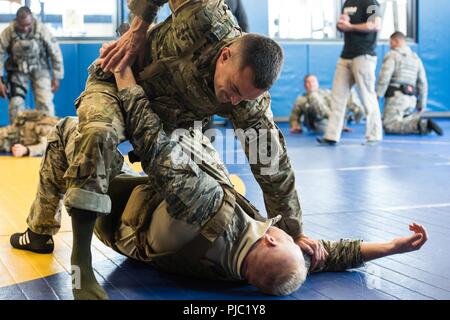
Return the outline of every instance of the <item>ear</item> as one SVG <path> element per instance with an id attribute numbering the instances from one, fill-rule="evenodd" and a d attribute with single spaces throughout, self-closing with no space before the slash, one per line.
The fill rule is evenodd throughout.
<path id="1" fill-rule="evenodd" d="M 223 62 L 229 60 L 231 57 L 231 49 L 228 47 L 226 47 L 222 49 L 221 55 L 220 55 Z"/>
<path id="2" fill-rule="evenodd" d="M 277 246 L 277 242 L 276 238 L 271 235 L 267 233 L 265 233 L 263 237 L 264 243 L 268 246 L 273 246 L 271 247 Z"/>

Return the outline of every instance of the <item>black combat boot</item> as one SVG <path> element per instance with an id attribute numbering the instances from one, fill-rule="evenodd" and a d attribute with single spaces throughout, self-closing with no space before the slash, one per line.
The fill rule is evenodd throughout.
<path id="1" fill-rule="evenodd" d="M 38 234 L 34 232 L 29 228 L 23 233 L 16 233 L 10 236 L 10 242 L 11 246 L 17 249 L 31 251 L 36 253 L 45 254 L 52 253 L 54 249 L 54 243 L 53 239 L 51 235 L 44 235 Z"/>
<path id="2" fill-rule="evenodd" d="M 443 131 L 441 127 L 435 122 L 431 119 L 428 119 L 427 122 L 427 127 L 430 131 L 434 131 L 437 135 L 441 136 L 443 135 Z"/>
<path id="3" fill-rule="evenodd" d="M 336 145 L 337 142 L 333 140 L 325 139 L 327 138 L 321 138 L 317 137 L 316 139 L 319 144 L 323 145 L 327 145 L 332 146 Z"/>

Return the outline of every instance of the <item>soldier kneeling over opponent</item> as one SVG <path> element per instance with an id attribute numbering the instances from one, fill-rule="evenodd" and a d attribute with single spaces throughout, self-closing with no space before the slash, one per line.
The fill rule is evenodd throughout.
<path id="1" fill-rule="evenodd" d="M 328 254 L 324 262 L 311 267 L 311 257 L 300 248 L 287 233 L 275 226 L 281 216 L 270 219 L 263 218 L 253 206 L 242 196 L 234 191 L 228 180 L 227 172 L 218 170 L 212 157 L 205 156 L 200 164 L 195 163 L 188 154 L 196 151 L 188 148 L 191 144 L 187 139 L 195 139 L 195 132 L 178 132 L 169 136 L 165 134 L 158 116 L 153 112 L 144 92 L 135 82 L 131 71 L 128 67 L 122 75 L 115 74 L 127 124 L 133 133 L 130 140 L 146 171 L 153 174 L 154 178 L 118 176 L 112 181 L 109 192 L 113 203 L 111 214 L 97 219 L 95 233 L 105 244 L 128 257 L 147 262 L 161 270 L 173 273 L 201 278 L 237 281 L 246 280 L 265 293 L 277 295 L 288 295 L 300 287 L 309 272 L 330 271 L 340 271 L 361 266 L 364 262 L 384 256 L 418 250 L 427 240 L 426 229 L 414 223 L 408 227 L 415 234 L 386 243 L 364 243 L 360 240 L 320 241 Z M 201 198 L 192 197 L 193 191 Z"/>
<path id="2" fill-rule="evenodd" d="M 325 248 L 326 256 L 317 263 L 285 232 L 277 227 L 281 216 L 268 219 L 261 217 L 256 209 L 243 197 L 234 191 L 228 173 L 214 152 L 205 144 L 198 143 L 203 137 L 200 129 L 174 130 L 169 137 L 163 129 L 161 119 L 151 110 L 151 105 L 141 87 L 135 84 L 131 71 L 128 67 L 123 75 L 116 74 L 120 98 L 135 154 L 140 157 L 143 168 L 149 177 L 135 177 L 119 176 L 113 179 L 108 192 L 112 200 L 112 211 L 110 215 L 98 218 L 95 224 L 95 234 L 107 245 L 128 257 L 143 261 L 168 272 L 202 278 L 236 281 L 246 280 L 264 292 L 276 295 L 287 295 L 298 289 L 305 280 L 308 272 L 327 271 L 339 271 L 360 266 L 365 261 L 393 254 L 417 250 L 427 241 L 427 235 L 424 227 L 414 224 L 410 225 L 413 235 L 382 244 L 367 244 L 357 240 L 352 241 L 344 240 L 336 242 L 322 241 L 318 243 Z M 48 185 L 63 186 L 64 168 L 73 156 L 73 141 L 78 123 L 77 118 L 64 118 L 49 135 L 51 149 L 47 150 L 47 158 L 52 160 L 52 165 L 43 164 L 41 178 L 54 183 Z M 73 253 L 83 258 L 74 264 L 83 263 L 79 266 L 82 273 L 80 287 L 73 287 L 75 299 L 100 299 L 108 297 L 96 280 L 91 267 L 90 242 L 90 233 L 78 234 L 82 229 L 74 225 Z M 28 231 L 31 243 L 38 237 L 42 248 L 50 252 L 52 248 L 45 246 L 52 236 L 40 236 Z M 65 190 L 55 189 L 36 198 L 51 201 L 47 196 L 54 194 L 58 201 Z M 11 237 L 11 245 L 23 248 L 23 235 L 17 234 Z M 198 164 L 191 159 L 203 159 Z"/>

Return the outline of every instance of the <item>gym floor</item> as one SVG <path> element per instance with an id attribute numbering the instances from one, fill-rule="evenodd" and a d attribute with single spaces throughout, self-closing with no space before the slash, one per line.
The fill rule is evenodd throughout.
<path id="1" fill-rule="evenodd" d="M 287 297 L 272 297 L 260 294 L 250 285 L 200 281 L 163 274 L 143 264 L 126 258 L 106 247 L 95 238 L 93 245 L 93 263 L 97 278 L 106 289 L 111 299 L 194 299 L 229 300 L 248 299 L 341 300 L 450 299 L 450 252 L 446 247 L 450 241 L 450 121 L 442 120 L 437 122 L 446 130 L 447 136 L 386 136 L 381 144 L 374 146 L 363 146 L 365 125 L 353 125 L 354 133 L 344 133 L 342 142 L 336 147 L 317 146 L 314 134 L 291 135 L 287 124 L 280 125 L 286 137 L 290 158 L 296 174 L 296 182 L 302 207 L 305 232 L 310 237 L 327 239 L 358 238 L 368 242 L 381 242 L 409 234 L 408 224 L 414 221 L 424 225 L 429 233 L 429 240 L 420 251 L 388 257 L 368 263 L 364 267 L 346 272 L 313 274 L 297 292 Z M 0 155 L 0 300 L 26 299 L 31 300 L 71 299 L 70 250 L 72 237 L 69 218 L 64 212 L 62 227 L 55 239 L 54 254 L 40 255 L 12 249 L 9 244 L 9 234 L 25 230 L 27 214 L 35 193 L 40 158 L 14 159 L 7 155 Z M 241 163 L 243 153 L 238 145 L 221 152 L 226 159 L 235 159 L 228 167 L 237 188 L 265 214 L 262 194 L 247 165 Z M 215 142 L 219 150 L 234 138 L 222 128 Z M 120 147 L 125 153 L 130 147 L 125 144 Z"/>

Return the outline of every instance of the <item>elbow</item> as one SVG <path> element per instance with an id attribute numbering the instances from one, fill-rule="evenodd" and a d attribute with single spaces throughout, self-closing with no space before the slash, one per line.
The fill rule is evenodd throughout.
<path id="1" fill-rule="evenodd" d="M 379 18 L 375 19 L 375 20 L 373 24 L 373 28 L 375 32 L 380 32 L 382 28 L 382 20 Z"/>

